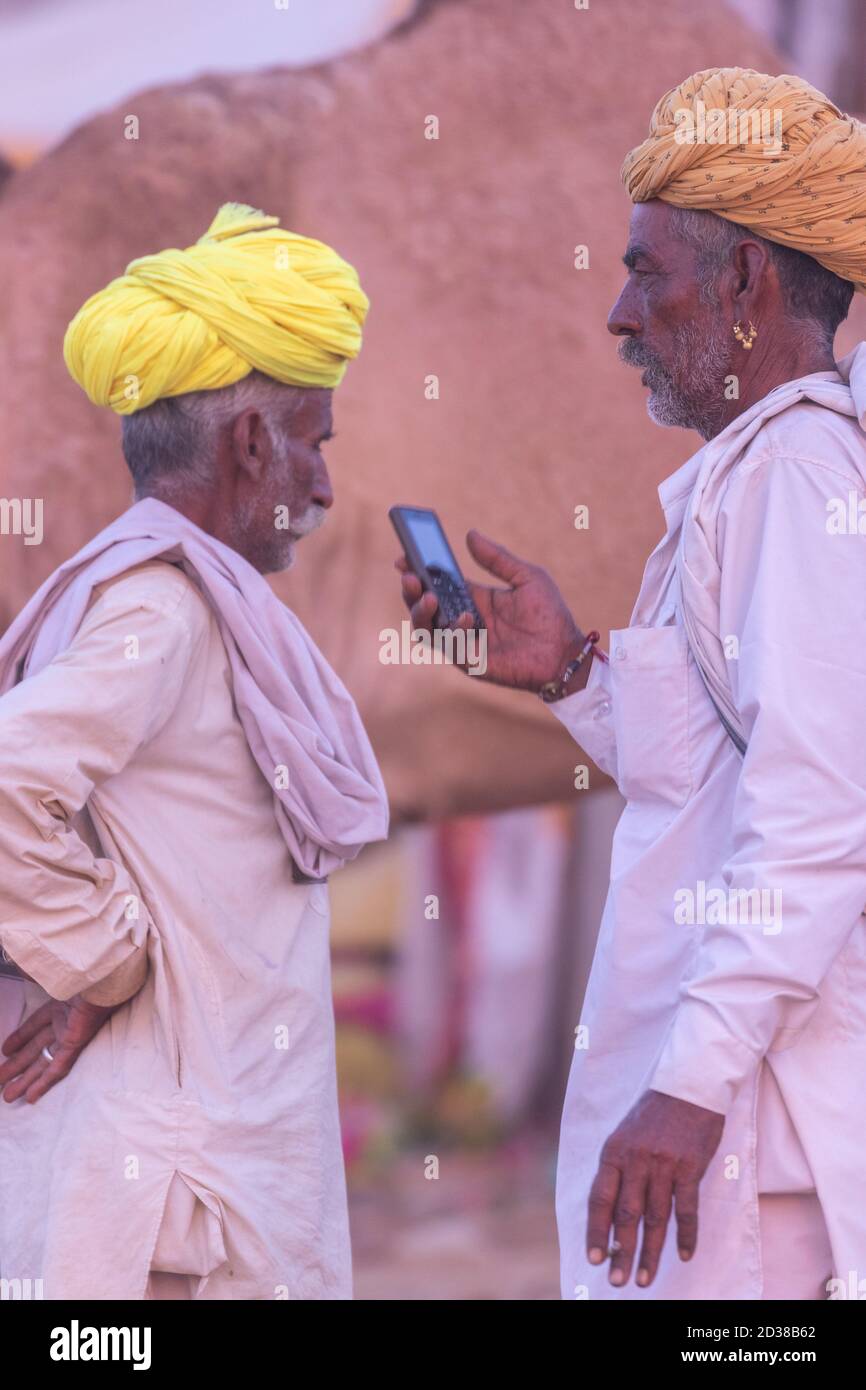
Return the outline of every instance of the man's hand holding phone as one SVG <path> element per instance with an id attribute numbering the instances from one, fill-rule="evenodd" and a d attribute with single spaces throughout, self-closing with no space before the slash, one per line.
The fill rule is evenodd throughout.
<path id="1" fill-rule="evenodd" d="M 497 587 L 464 581 L 487 631 L 487 666 L 483 678 L 498 685 L 538 692 L 545 683 L 560 677 L 569 663 L 579 654 L 586 639 L 575 622 L 555 582 L 545 569 L 523 560 L 476 530 L 470 530 L 466 537 L 468 549 L 478 565 L 503 583 Z M 412 572 L 404 555 L 395 562 L 402 575 L 402 591 L 415 628 L 430 631 L 436 626 L 438 599 Z M 591 661 L 585 660 L 568 683 L 568 694 L 585 685 Z M 475 625 L 475 619 L 467 612 L 453 626 L 471 630 Z"/>

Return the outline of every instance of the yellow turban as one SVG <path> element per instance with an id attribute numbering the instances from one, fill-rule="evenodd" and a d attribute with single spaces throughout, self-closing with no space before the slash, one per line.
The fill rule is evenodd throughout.
<path id="1" fill-rule="evenodd" d="M 184 250 L 170 249 L 132 261 L 122 275 L 86 301 L 67 328 L 63 349 L 68 371 L 95 404 L 108 406 L 120 414 L 131 414 L 164 397 L 229 386 L 256 369 L 281 383 L 332 388 L 341 381 L 348 361 L 358 355 L 369 302 L 352 267 L 324 243 L 280 229 L 278 220 L 243 204 L 225 204 L 198 243 Z"/>
<path id="2" fill-rule="evenodd" d="M 627 155 L 621 170 L 624 184 L 634 203 L 656 198 L 680 208 L 710 210 L 770 240 L 808 254 L 831 271 L 866 291 L 866 125 L 840 112 L 827 97 L 798 77 L 786 75 L 776 77 L 741 68 L 722 68 L 698 72 L 662 97 L 652 114 L 649 137 Z"/>

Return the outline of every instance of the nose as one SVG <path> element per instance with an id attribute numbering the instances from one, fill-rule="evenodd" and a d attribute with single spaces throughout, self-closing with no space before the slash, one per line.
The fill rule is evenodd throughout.
<path id="1" fill-rule="evenodd" d="M 313 483 L 310 501 L 328 511 L 332 507 L 334 500 L 333 492 L 327 467 L 322 459 L 317 469 Z"/>
<path id="2" fill-rule="evenodd" d="M 627 283 L 610 311 L 607 321 L 607 328 L 610 333 L 616 336 L 634 336 L 640 333 L 642 326 L 642 321 L 638 312 L 634 294 L 631 285 Z"/>

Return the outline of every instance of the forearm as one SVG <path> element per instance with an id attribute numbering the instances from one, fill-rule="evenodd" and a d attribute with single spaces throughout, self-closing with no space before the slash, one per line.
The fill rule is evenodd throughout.
<path id="1" fill-rule="evenodd" d="M 0 946 L 24 975 L 38 983 L 53 999 L 64 1000 L 111 980 L 111 997 L 103 1002 L 117 1002 L 139 988 L 146 969 L 147 918 L 137 888 L 121 863 L 95 856 L 33 774 L 13 767 L 6 781 L 0 784 Z"/>
<path id="2" fill-rule="evenodd" d="M 104 1007 L 114 1008 L 134 997 L 143 986 L 148 972 L 148 959 L 146 945 L 142 944 L 110 974 L 81 992 L 79 997 L 87 1003 Z"/>

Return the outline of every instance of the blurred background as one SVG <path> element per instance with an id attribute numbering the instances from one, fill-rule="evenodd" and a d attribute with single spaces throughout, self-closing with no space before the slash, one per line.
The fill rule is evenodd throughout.
<path id="1" fill-rule="evenodd" d="M 463 533 L 472 524 L 554 571 L 583 628 L 626 626 L 645 560 L 661 530 L 656 485 L 698 448 L 698 438 L 651 424 L 637 380 L 620 365 L 604 321 L 620 285 L 629 207 L 618 178 L 623 155 L 644 136 L 654 102 L 692 71 L 721 64 L 800 73 L 853 113 L 866 111 L 866 38 L 859 0 L 669 0 L 665 7 L 563 0 L 81 0 L 0 0 L 0 496 L 43 496 L 46 540 L 38 548 L 1 538 L 0 629 L 47 574 L 130 501 L 115 419 L 94 410 L 66 377 L 60 350 L 64 327 L 83 299 L 140 254 L 197 239 L 223 200 L 247 201 L 334 245 L 357 266 L 372 302 L 363 351 L 336 399 L 338 437 L 328 457 L 338 501 L 328 527 L 306 542 L 296 570 L 274 581 L 356 695 L 382 764 L 395 812 L 392 837 L 333 880 L 333 952 L 341 1101 L 360 1299 L 551 1299 L 559 1297 L 553 1189 L 559 1113 L 606 884 L 619 795 L 577 749 L 535 698 L 487 689 L 449 669 L 382 665 L 381 632 L 402 622 L 387 509 L 394 502 L 436 506 L 464 561 Z M 836 342 L 839 356 L 865 334 L 860 304 Z"/>

